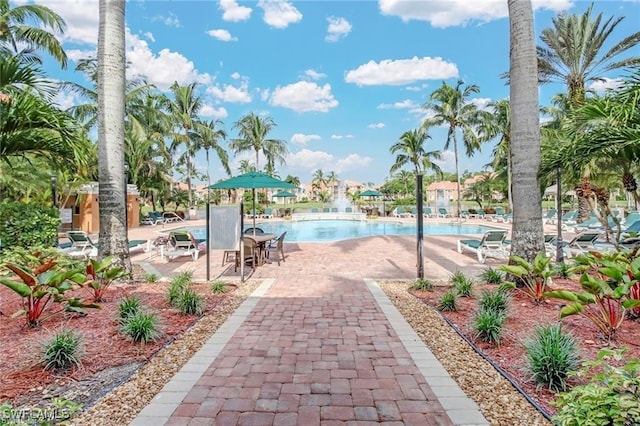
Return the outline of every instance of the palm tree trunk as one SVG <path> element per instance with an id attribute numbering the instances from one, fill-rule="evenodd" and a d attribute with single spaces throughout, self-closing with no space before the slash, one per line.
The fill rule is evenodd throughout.
<path id="1" fill-rule="evenodd" d="M 519 256 L 531 262 L 544 247 L 540 187 L 538 177 L 541 153 L 539 123 L 538 80 L 537 57 L 534 32 L 532 4 L 530 0 L 508 0 L 510 23 L 510 100 L 512 108 L 511 120 L 512 164 L 514 172 L 513 181 L 513 190 L 514 218 L 512 232 L 511 254 Z"/>
<path id="2" fill-rule="evenodd" d="M 460 186 L 459 163 L 459 159 L 457 141 L 457 139 L 454 128 L 453 135 L 454 148 L 455 164 L 456 182 L 457 198 L 457 216 L 459 217 L 461 210 L 461 195 Z"/>
<path id="3" fill-rule="evenodd" d="M 131 274 L 131 265 L 128 246 L 127 226 L 125 222 L 126 212 L 124 170 L 124 124 L 125 88 L 125 0 L 100 0 L 99 5 L 98 68 L 98 136 L 99 210 L 100 224 L 99 257 L 112 256 L 115 265 L 123 268 Z"/>

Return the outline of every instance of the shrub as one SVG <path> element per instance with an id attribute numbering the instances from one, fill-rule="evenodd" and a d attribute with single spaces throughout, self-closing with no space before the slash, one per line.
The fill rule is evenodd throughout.
<path id="1" fill-rule="evenodd" d="M 84 284 L 86 286 L 92 291 L 94 303 L 103 301 L 106 291 L 115 280 L 129 276 L 128 272 L 122 268 L 112 266 L 113 262 L 113 258 L 109 256 L 101 260 L 89 259 L 86 266 L 87 280 Z"/>
<path id="2" fill-rule="evenodd" d="M 229 290 L 228 289 L 226 285 L 223 281 L 217 281 L 211 284 L 211 291 L 214 293 L 225 293 Z"/>
<path id="3" fill-rule="evenodd" d="M 568 278 L 572 275 L 572 270 L 571 266 L 564 262 L 555 264 L 553 271 L 553 272 L 556 277 L 563 278 Z"/>
<path id="4" fill-rule="evenodd" d="M 134 342 L 145 343 L 157 340 L 160 336 L 159 323 L 158 316 L 153 313 L 139 311 L 126 319 L 122 327 L 122 332 L 131 338 Z"/>
<path id="5" fill-rule="evenodd" d="M 441 311 L 452 312 L 457 311 L 457 298 L 458 296 L 455 291 L 450 291 L 444 294 L 443 294 L 437 307 Z"/>
<path id="6" fill-rule="evenodd" d="M 145 281 L 147 281 L 149 283 L 153 283 L 157 282 L 158 278 L 157 274 L 153 273 L 149 273 L 145 274 Z"/>
<path id="7" fill-rule="evenodd" d="M 546 296 L 545 292 L 549 283 L 552 272 L 550 265 L 550 258 L 546 257 L 545 252 L 539 252 L 532 264 L 520 257 L 514 255 L 510 256 L 510 260 L 511 264 L 501 266 L 499 269 L 518 278 L 518 283 L 510 282 L 502 284 L 510 285 L 518 288 L 526 294 L 537 304 L 541 302 Z"/>
<path id="8" fill-rule="evenodd" d="M 189 285 L 192 281 L 193 273 L 192 271 L 184 271 L 173 276 L 170 282 L 170 285 L 167 291 L 167 299 L 169 303 L 173 306 L 177 306 L 179 299 L 183 292 L 187 289 Z"/>
<path id="9" fill-rule="evenodd" d="M 182 314 L 187 315 L 201 315 L 204 309 L 203 308 L 204 302 L 201 296 L 191 289 L 187 288 L 180 296 L 177 301 L 177 305 L 182 313 Z"/>
<path id="10" fill-rule="evenodd" d="M 467 277 L 462 272 L 457 270 L 451 275 L 450 279 L 450 283 L 454 286 L 458 284 L 467 280 Z"/>
<path id="11" fill-rule="evenodd" d="M 119 315 L 119 319 L 121 323 L 125 323 L 128 318 L 133 315 L 139 312 L 142 305 L 140 299 L 137 295 L 132 295 L 124 298 L 120 301 L 118 308 Z"/>
<path id="12" fill-rule="evenodd" d="M 499 290 L 491 291 L 483 290 L 481 294 L 479 302 L 479 309 L 486 310 L 493 310 L 497 312 L 501 312 L 506 315 L 511 299 L 510 295 L 506 292 Z"/>
<path id="13" fill-rule="evenodd" d="M 0 223 L 4 225 L 0 227 L 0 239 L 4 247 L 20 247 L 32 249 L 34 248 L 53 247 L 57 241 L 57 232 L 60 222 L 58 209 L 50 207 L 44 207 L 36 203 L 27 203 L 4 200 L 0 203 Z"/>
<path id="14" fill-rule="evenodd" d="M 473 280 L 465 276 L 463 279 L 455 283 L 454 287 L 457 293 L 461 297 L 472 297 L 473 293 L 473 287 L 474 283 Z"/>
<path id="15" fill-rule="evenodd" d="M 80 298 L 69 298 L 64 294 L 84 282 L 86 277 L 80 269 L 71 269 L 59 268 L 56 259 L 48 257 L 40 251 L 32 254 L 25 255 L 19 263 L 6 263 L 2 265 L 12 273 L 12 279 L 0 277 L 0 284 L 4 285 L 12 290 L 22 298 L 23 308 L 13 315 L 19 315 L 24 313 L 29 327 L 37 327 L 44 320 L 67 311 L 71 312 L 84 313 L 83 308 L 100 308 L 94 304 L 85 304 Z M 53 308 L 58 303 L 57 309 Z"/>
<path id="16" fill-rule="evenodd" d="M 430 280 L 422 278 L 421 280 L 420 278 L 415 280 L 413 285 L 411 287 L 412 290 L 427 291 L 431 291 L 433 286 L 432 282 Z"/>
<path id="17" fill-rule="evenodd" d="M 552 392 L 564 391 L 566 387 L 566 380 L 570 371 L 574 371 L 579 364 L 578 353 L 578 344 L 574 337 L 569 334 L 563 332 L 560 324 L 549 325 L 536 327 L 533 338 L 524 344 L 528 364 L 527 368 L 533 380 L 540 386 L 545 386 Z"/>
<path id="18" fill-rule="evenodd" d="M 473 329 L 475 333 L 475 337 L 485 342 L 499 344 L 506 319 L 506 313 L 490 309 L 478 309 L 475 314 L 473 325 Z"/>
<path id="19" fill-rule="evenodd" d="M 626 359 L 622 366 L 614 366 L 611 359 L 618 365 L 623 359 L 623 350 L 601 350 L 596 361 L 586 361 L 578 371 L 571 374 L 581 378 L 591 378 L 588 383 L 574 387 L 568 392 L 559 393 L 557 399 L 551 404 L 559 408 L 553 419 L 554 424 L 560 426 L 595 425 L 637 425 L 640 421 L 640 360 L 636 358 Z"/>
<path id="20" fill-rule="evenodd" d="M 490 267 L 484 271 L 481 275 L 480 278 L 484 281 L 491 284 L 498 284 L 502 283 L 504 276 L 502 272 L 492 268 Z"/>
<path id="21" fill-rule="evenodd" d="M 45 370 L 53 369 L 56 370 L 63 370 L 75 365 L 80 366 L 80 357 L 82 353 L 82 336 L 72 330 L 63 330 L 56 333 L 49 341 L 44 343 L 42 347 L 42 352 L 41 361 L 44 365 Z"/>

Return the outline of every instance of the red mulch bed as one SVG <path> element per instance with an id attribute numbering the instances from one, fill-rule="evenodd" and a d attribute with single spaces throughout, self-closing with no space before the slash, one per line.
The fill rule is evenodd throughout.
<path id="1" fill-rule="evenodd" d="M 199 317 L 182 314 L 167 303 L 165 293 L 168 283 L 138 283 L 134 285 L 109 287 L 106 294 L 106 301 L 100 304 L 103 309 L 87 309 L 85 317 L 75 314 L 65 313 L 44 321 L 39 328 L 28 328 L 24 314 L 12 319 L 12 314 L 21 308 L 21 300 L 13 291 L 0 284 L 0 333 L 1 349 L 0 375 L 3 379 L 0 384 L 0 401 L 9 401 L 18 404 L 28 401 L 34 402 L 48 390 L 91 378 L 94 374 L 110 367 L 143 363 L 161 348 L 198 321 Z M 116 320 L 119 302 L 125 295 L 137 294 L 145 306 L 160 316 L 162 336 L 158 341 L 141 346 L 121 334 Z M 45 371 L 39 361 L 41 344 L 58 331 L 65 328 L 81 332 L 83 336 L 84 350 L 80 367 L 64 373 Z M 209 285 L 193 283 L 192 288 L 205 297 L 206 303 L 205 313 L 214 309 L 236 286 L 230 285 L 228 294 L 215 294 L 210 291 Z M 71 292 L 88 302 L 93 298 L 87 289 L 79 289 Z"/>
<path id="2" fill-rule="evenodd" d="M 501 344 L 498 346 L 474 340 L 471 326 L 478 302 L 477 298 L 458 298 L 458 312 L 443 312 L 444 316 L 453 324 L 486 355 L 509 374 L 519 385 L 529 395 L 550 414 L 555 414 L 556 409 L 549 404 L 556 396 L 545 388 L 538 389 L 535 383 L 529 379 L 525 370 L 526 362 L 525 352 L 522 342 L 531 338 L 533 329 L 538 325 L 558 322 L 561 306 L 569 303 L 560 300 L 550 299 L 539 305 L 534 305 L 529 297 L 515 289 L 512 293 L 512 300 Z M 595 326 L 584 317 L 576 315 L 562 319 L 563 328 L 575 336 L 580 346 L 580 355 L 582 360 L 594 360 L 599 350 L 604 348 L 627 347 L 626 356 L 640 358 L 640 320 L 625 320 L 619 331 L 616 342 L 606 342 Z M 442 295 L 449 290 L 450 286 L 435 286 L 432 292 L 411 291 L 412 294 L 431 306 L 437 306 Z M 580 290 L 579 282 L 570 279 L 554 279 L 553 289 L 561 289 Z M 493 284 L 475 284 L 474 293 L 478 298 L 483 289 L 494 290 L 497 286 Z"/>

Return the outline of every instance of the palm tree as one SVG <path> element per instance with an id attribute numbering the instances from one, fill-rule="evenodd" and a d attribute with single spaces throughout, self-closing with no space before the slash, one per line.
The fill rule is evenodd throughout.
<path id="1" fill-rule="evenodd" d="M 254 113 L 250 113 L 242 118 L 234 124 L 234 129 L 238 129 L 239 137 L 232 140 L 229 146 L 235 154 L 251 151 L 255 152 L 255 164 L 256 170 L 259 170 L 259 155 L 261 151 L 267 160 L 267 163 L 272 165 L 276 162 L 283 164 L 287 153 L 286 140 L 266 138 L 276 125 L 273 119 L 269 117 L 262 118 Z"/>
<path id="2" fill-rule="evenodd" d="M 301 186 L 300 185 L 300 180 L 298 176 L 287 175 L 287 176 L 284 180 L 289 183 L 297 187 Z"/>
<path id="3" fill-rule="evenodd" d="M 130 275 L 132 270 L 128 247 L 127 218 L 125 197 L 124 142 L 125 71 L 125 0 L 99 0 L 98 64 L 98 145 L 99 187 L 99 212 L 100 224 L 99 253 L 101 257 L 112 256 L 116 265 L 125 269 Z"/>
<path id="4" fill-rule="evenodd" d="M 64 20 L 52 10 L 42 5 L 30 4 L 19 5 L 11 8 L 8 0 L 0 0 L 0 50 L 9 51 L 15 53 L 21 52 L 29 56 L 31 60 L 39 62 L 39 58 L 31 53 L 37 50 L 44 50 L 57 60 L 64 69 L 67 63 L 67 57 L 60 42 L 49 30 L 59 34 L 63 33 L 66 28 Z"/>
<path id="5" fill-rule="evenodd" d="M 202 98 L 196 94 L 198 83 L 192 83 L 185 86 L 181 86 L 175 81 L 170 88 L 174 99 L 168 103 L 171 118 L 176 127 L 176 131 L 172 132 L 171 148 L 173 152 L 179 148 L 185 149 L 177 161 L 185 166 L 188 196 L 189 196 L 189 209 L 193 208 L 192 179 L 194 168 L 193 159 L 199 147 L 194 142 L 194 136 L 197 131 L 198 114 L 203 105 Z"/>
<path id="6" fill-rule="evenodd" d="M 312 178 L 312 187 L 315 192 L 320 192 L 326 190 L 328 183 L 327 178 L 321 168 L 314 171 Z"/>
<path id="7" fill-rule="evenodd" d="M 453 142 L 457 191 L 457 212 L 461 211 L 461 199 L 457 131 L 462 130 L 463 141 L 467 156 L 471 156 L 475 151 L 480 149 L 480 140 L 476 134 L 475 130 L 480 124 L 485 113 L 479 110 L 475 104 L 469 102 L 469 97 L 473 94 L 479 92 L 479 87 L 475 85 L 464 86 L 464 82 L 459 80 L 454 88 L 445 82 L 430 95 L 430 102 L 425 103 L 423 108 L 433 111 L 434 115 L 425 120 L 424 126 L 428 127 L 442 125 L 448 126 L 448 132 L 444 150 L 448 149 Z"/>
<path id="8" fill-rule="evenodd" d="M 227 133 L 220 127 L 224 124 L 219 120 L 212 120 L 205 122 L 200 122 L 197 127 L 198 133 L 196 136 L 196 145 L 200 148 L 204 149 L 207 163 L 207 177 L 208 185 L 210 185 L 210 175 L 209 152 L 212 148 L 216 153 L 220 161 L 228 176 L 231 176 L 231 170 L 229 166 L 229 160 L 227 152 L 224 149 L 219 143 L 220 139 L 226 139 Z"/>
<path id="9" fill-rule="evenodd" d="M 256 169 L 254 165 L 249 162 L 249 160 L 244 159 L 240 161 L 239 165 L 238 170 L 240 174 L 243 174 L 256 171 Z"/>
<path id="10" fill-rule="evenodd" d="M 506 98 L 501 100 L 489 103 L 488 107 L 493 110 L 492 113 L 486 115 L 485 120 L 481 126 L 483 140 L 490 140 L 498 137 L 499 139 L 493 151 L 493 160 L 490 166 L 497 171 L 506 168 L 507 190 L 507 197 L 510 211 L 513 211 L 513 203 L 511 191 L 512 179 L 511 148 L 511 138 L 510 103 Z"/>
<path id="11" fill-rule="evenodd" d="M 442 169 L 433 161 L 441 159 L 441 155 L 440 151 L 426 151 L 424 146 L 427 140 L 431 138 L 425 127 L 420 128 L 405 132 L 395 144 L 391 146 L 390 151 L 393 154 L 397 154 L 395 162 L 391 167 L 390 172 L 393 173 L 409 163 L 413 165 L 416 174 L 422 174 L 428 169 L 433 170 L 437 175 L 442 175 Z"/>
<path id="12" fill-rule="evenodd" d="M 635 56 L 619 59 L 621 55 L 631 51 L 640 41 L 640 32 L 633 33 L 609 47 L 611 35 L 624 17 L 604 19 L 602 13 L 592 18 L 593 3 L 582 15 L 561 14 L 552 20 L 552 27 L 543 30 L 540 37 L 544 44 L 537 47 L 539 80 L 543 82 L 558 82 L 566 85 L 568 93 L 568 102 L 570 109 L 576 108 L 583 103 L 586 97 L 586 87 L 588 83 L 599 80 L 606 71 L 617 70 L 640 64 L 640 57 Z M 584 220 L 591 215 L 590 205 L 583 197 L 579 197 L 580 220 Z"/>
<path id="13" fill-rule="evenodd" d="M 508 0 L 511 42 L 510 55 L 510 83 L 511 123 L 510 132 L 512 167 L 519 172 L 514 175 L 512 192 L 514 209 L 513 215 L 511 254 L 532 261 L 544 246 L 540 186 L 538 176 L 540 164 L 540 137 L 537 70 L 532 7 L 530 0 Z"/>

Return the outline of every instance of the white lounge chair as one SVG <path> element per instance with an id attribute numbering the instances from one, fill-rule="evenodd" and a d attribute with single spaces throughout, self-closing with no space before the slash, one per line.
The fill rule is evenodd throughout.
<path id="1" fill-rule="evenodd" d="M 481 239 L 468 239 L 458 240 L 457 245 L 457 251 L 462 254 L 464 250 L 475 252 L 480 263 L 484 263 L 487 257 L 495 257 L 504 258 L 508 257 L 508 251 L 505 242 L 507 235 L 507 230 L 491 230 L 486 232 Z"/>
<path id="2" fill-rule="evenodd" d="M 87 233 L 83 231 L 67 231 L 67 237 L 72 244 L 67 248 L 63 249 L 63 252 L 68 255 L 74 257 L 80 257 L 84 259 L 93 258 L 97 257 L 98 253 L 97 245 L 93 242 Z"/>
<path id="3" fill-rule="evenodd" d="M 191 256 L 194 262 L 198 260 L 200 251 L 202 251 L 206 248 L 204 244 L 193 237 L 193 235 L 189 232 L 181 231 L 170 232 L 169 238 L 168 249 L 162 255 L 167 257 L 169 261 L 176 257 L 185 256 Z"/>

